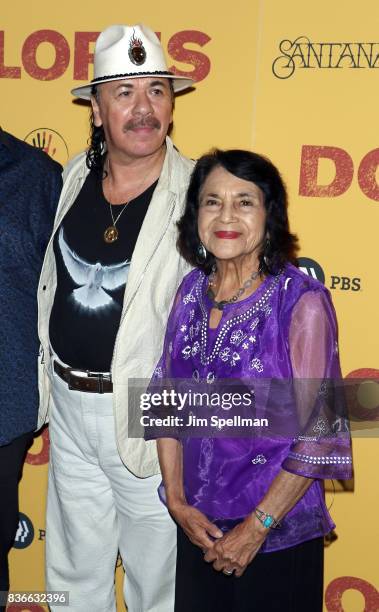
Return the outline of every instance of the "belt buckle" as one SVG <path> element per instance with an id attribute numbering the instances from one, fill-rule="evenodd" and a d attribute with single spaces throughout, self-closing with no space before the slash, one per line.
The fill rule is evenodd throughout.
<path id="1" fill-rule="evenodd" d="M 104 375 L 103 373 L 87 371 L 83 371 L 84 376 L 80 376 L 73 371 L 74 370 L 69 370 L 66 375 L 65 379 L 70 390 L 80 391 L 95 393 L 104 394 L 104 380 L 111 380 L 110 376 Z M 97 390 L 95 389 L 81 388 L 80 381 L 84 381 L 87 379 L 96 379 L 97 383 Z"/>
<path id="2" fill-rule="evenodd" d="M 104 375 L 103 373 L 99 373 L 91 372 L 87 370 L 86 373 L 88 378 L 93 378 L 97 379 L 98 386 L 98 390 L 97 393 L 102 394 L 104 394 L 104 385 L 103 383 L 104 379 Z"/>

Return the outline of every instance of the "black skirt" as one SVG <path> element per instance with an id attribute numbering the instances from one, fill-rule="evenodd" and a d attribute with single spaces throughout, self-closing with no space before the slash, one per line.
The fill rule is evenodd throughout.
<path id="1" fill-rule="evenodd" d="M 204 562 L 202 550 L 192 544 L 181 528 L 178 528 L 178 543 L 175 612 L 322 612 L 323 602 L 323 538 L 317 538 L 295 546 L 275 552 L 258 554 L 248 566 L 242 577 L 228 576 L 213 569 L 212 564 Z"/>

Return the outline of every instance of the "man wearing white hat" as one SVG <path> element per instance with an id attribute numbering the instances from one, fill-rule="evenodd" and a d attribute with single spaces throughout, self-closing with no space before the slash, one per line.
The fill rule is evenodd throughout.
<path id="1" fill-rule="evenodd" d="M 172 121 L 173 93 L 193 85 L 191 80 L 169 73 L 159 40 L 147 26 L 110 26 L 98 36 L 94 56 L 94 78 L 90 84 L 74 89 L 73 94 L 92 101 L 92 123 L 91 147 L 68 164 L 53 234 L 48 247 L 39 285 L 39 331 L 42 347 L 40 365 L 41 423 L 50 409 L 51 456 L 47 511 L 47 586 L 49 590 L 70 591 L 69 610 L 84 612 L 114 612 L 114 568 L 119 548 L 125 570 L 124 594 L 129 612 L 169 612 L 173 610 L 176 545 L 176 526 L 156 494 L 160 479 L 155 443 L 128 437 L 128 379 L 150 377 L 161 352 L 163 336 L 171 301 L 187 267 L 176 251 L 176 222 L 180 216 L 193 163 L 180 155 L 166 134 Z"/>

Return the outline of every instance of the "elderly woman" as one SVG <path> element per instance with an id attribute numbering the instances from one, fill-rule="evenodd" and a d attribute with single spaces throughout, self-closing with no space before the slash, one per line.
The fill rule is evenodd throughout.
<path id="1" fill-rule="evenodd" d="M 158 447 L 164 489 L 161 494 L 178 526 L 176 612 L 271 612 L 318 612 L 322 610 L 323 564 L 323 538 L 334 526 L 324 502 L 323 478 L 349 478 L 351 474 L 350 440 L 345 421 L 328 406 L 315 415 L 299 402 L 308 403 L 315 387 L 310 384 L 308 389 L 295 393 L 297 400 L 292 407 L 295 421 L 303 425 L 296 437 L 254 434 L 243 437 L 160 437 Z M 328 291 L 317 281 L 306 276 L 292 264 L 297 240 L 289 231 L 285 186 L 277 170 L 268 160 L 254 153 L 238 150 L 216 151 L 198 160 L 189 187 L 186 208 L 179 225 L 179 250 L 195 268 L 184 279 L 178 291 L 169 320 L 162 358 L 156 369 L 155 379 L 190 379 L 195 383 L 208 383 L 216 390 L 218 380 L 230 378 L 241 381 L 292 380 L 330 381 L 340 378 L 335 314 Z M 280 400 L 275 407 L 276 415 L 281 418 Z M 289 411 L 287 399 L 284 403 L 286 419 Z"/>

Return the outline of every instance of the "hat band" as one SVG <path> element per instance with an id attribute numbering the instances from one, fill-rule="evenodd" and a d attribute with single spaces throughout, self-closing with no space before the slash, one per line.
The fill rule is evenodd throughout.
<path id="1" fill-rule="evenodd" d="M 134 76 L 151 76 L 156 75 L 168 77 L 175 77 L 175 75 L 168 71 L 148 71 L 144 72 L 136 72 L 120 74 L 108 75 L 102 77 L 98 77 L 92 80 L 90 84 L 95 85 L 103 81 L 126 78 Z"/>

